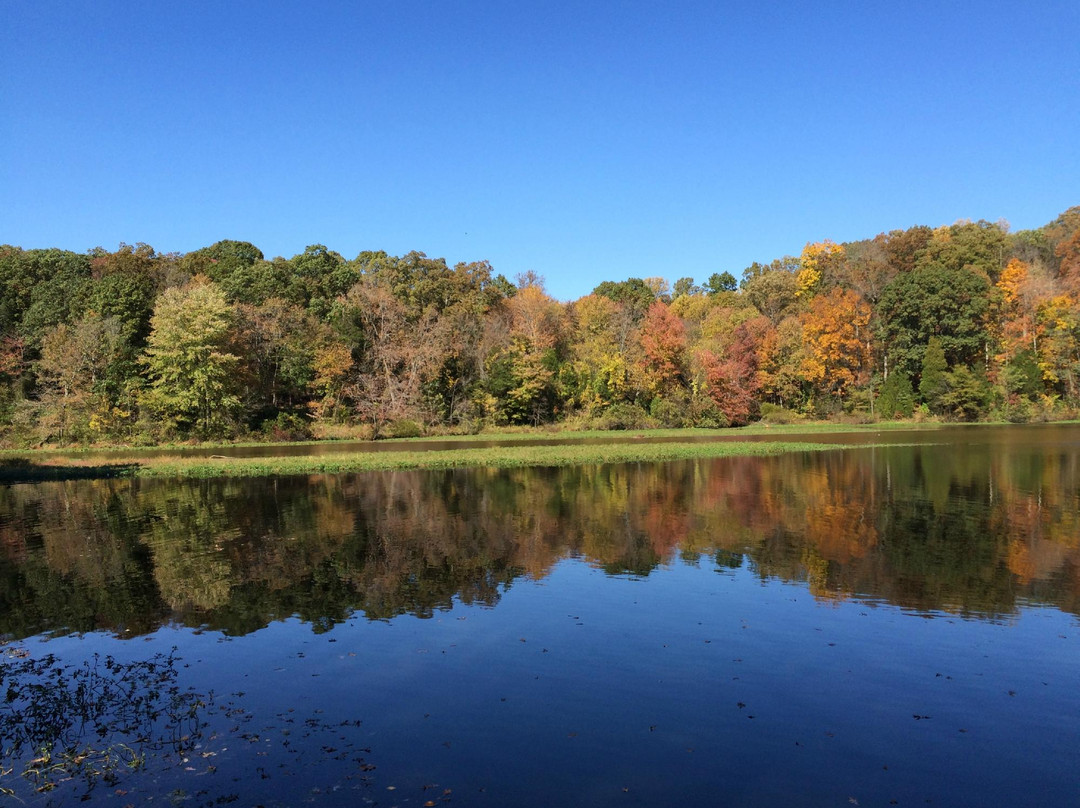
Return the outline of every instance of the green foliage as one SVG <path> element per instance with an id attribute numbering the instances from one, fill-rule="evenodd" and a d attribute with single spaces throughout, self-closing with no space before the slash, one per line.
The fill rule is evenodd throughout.
<path id="1" fill-rule="evenodd" d="M 991 285 L 986 275 L 964 268 L 951 268 L 938 263 L 922 264 L 912 272 L 899 274 L 882 293 L 878 313 L 881 323 L 880 338 L 890 357 L 890 367 L 917 376 L 924 348 L 932 336 L 938 338 L 950 364 L 968 364 L 980 357 L 989 338 L 986 328 Z"/>
<path id="2" fill-rule="evenodd" d="M 37 250 L 29 252 L 27 256 L 31 262 L 30 277 L 34 279 L 27 291 L 26 303 L 18 330 L 30 348 L 38 347 L 43 336 L 58 324 L 78 319 L 85 310 L 86 300 L 91 284 L 89 261 L 88 257 L 61 250 Z"/>
<path id="3" fill-rule="evenodd" d="M 721 273 L 714 273 L 710 276 L 705 285 L 705 289 L 708 294 L 716 295 L 722 292 L 732 292 L 736 290 L 738 286 L 736 279 L 730 272 L 725 271 Z"/>
<path id="4" fill-rule="evenodd" d="M 1036 355 L 1030 350 L 1020 351 L 1002 370 L 1002 380 L 1007 394 L 1016 394 L 1031 399 L 1045 391 L 1042 372 L 1038 364 Z"/>
<path id="5" fill-rule="evenodd" d="M 249 241 L 224 240 L 182 256 L 157 253 L 146 243 L 76 253 L 0 246 L 0 435 L 11 441 L 152 441 L 167 438 L 234 437 L 275 424 L 280 413 L 349 427 L 364 423 L 374 436 L 397 422 L 416 422 L 426 430 L 484 424 L 534 425 L 572 418 L 628 422 L 616 407 L 638 401 L 666 424 L 741 425 L 757 417 L 762 400 L 825 417 L 874 411 L 887 418 L 915 416 L 913 398 L 925 402 L 919 410 L 964 419 L 993 413 L 1020 420 L 1076 411 L 1080 398 L 1080 207 L 1041 228 L 1009 236 L 1004 225 L 968 221 L 942 228 L 914 227 L 839 246 L 827 240 L 806 247 L 801 258 L 789 256 L 747 267 L 739 289 L 731 272 L 715 272 L 699 287 L 689 275 L 675 280 L 673 302 L 664 277 L 602 282 L 592 294 L 566 305 L 549 297 L 536 273 L 525 273 L 512 285 L 485 261 L 454 264 L 414 251 L 399 257 L 367 250 L 350 261 L 319 243 L 288 259 L 268 259 Z M 187 322 L 176 301 L 198 287 L 214 288 L 216 314 Z M 992 403 L 964 373 L 947 370 L 979 365 L 994 383 Z M 94 319 L 118 325 L 118 337 L 91 329 Z M 96 354 L 112 357 L 87 374 L 84 358 Z M 66 364 L 83 368 L 84 383 L 65 373 Z M 303 434 L 283 423 L 269 427 L 275 434 Z"/>
<path id="6" fill-rule="evenodd" d="M 883 418 L 890 419 L 899 417 L 910 418 L 914 412 L 915 397 L 910 378 L 907 374 L 901 371 L 893 371 L 882 385 L 876 405 L 878 415 Z"/>
<path id="7" fill-rule="evenodd" d="M 263 422 L 260 427 L 261 434 L 268 440 L 274 442 L 294 442 L 311 440 L 313 436 L 310 421 L 302 416 L 295 413 L 279 412 L 274 417 Z"/>
<path id="8" fill-rule="evenodd" d="M 191 275 L 202 274 L 223 285 L 235 272 L 248 269 L 265 260 L 262 251 L 249 242 L 230 240 L 222 240 L 208 247 L 188 253 L 182 261 L 183 266 Z"/>
<path id="9" fill-rule="evenodd" d="M 992 280 L 996 279 L 1005 264 L 1004 258 L 1008 241 L 1005 227 L 981 220 L 977 222 L 963 222 L 937 231 L 917 255 L 917 267 L 938 266 L 954 273 L 965 270 L 984 275 Z"/>
<path id="10" fill-rule="evenodd" d="M 389 425 L 386 431 L 388 436 L 396 439 L 415 438 L 422 437 L 424 433 L 422 425 L 415 420 L 407 419 L 402 419 L 393 422 Z"/>
<path id="11" fill-rule="evenodd" d="M 653 423 L 647 412 L 638 404 L 627 402 L 620 402 L 607 407 L 594 421 L 596 428 L 607 430 L 618 430 L 641 429 L 646 428 Z"/>
<path id="12" fill-rule="evenodd" d="M 944 391 L 940 397 L 940 405 L 950 416 L 963 421 L 975 421 L 985 412 L 989 399 L 989 388 L 984 374 L 972 370 L 965 366 L 958 366 L 944 376 Z"/>
<path id="13" fill-rule="evenodd" d="M 703 288 L 695 284 L 692 277 L 683 277 L 676 280 L 673 286 L 672 295 L 672 299 L 687 295 L 694 295 L 702 293 Z"/>
<path id="14" fill-rule="evenodd" d="M 302 299 L 307 307 L 319 317 L 324 317 L 329 313 L 333 300 L 346 292 L 358 279 L 356 268 L 348 263 L 339 253 L 329 250 L 325 245 L 317 244 L 306 247 L 304 252 L 290 259 L 293 289 L 289 295 L 290 299 Z"/>
<path id="15" fill-rule="evenodd" d="M 146 356 L 141 360 L 148 372 L 151 381 L 142 401 L 148 410 L 159 415 L 168 431 L 205 438 L 228 434 L 240 407 L 235 371 L 240 359 L 229 350 L 230 330 L 234 315 L 222 292 L 207 279 L 197 280 L 186 287 L 169 289 L 159 297 L 154 311 Z"/>
<path id="16" fill-rule="evenodd" d="M 657 298 L 655 291 L 647 285 L 645 281 L 639 278 L 632 278 L 620 282 L 605 281 L 594 288 L 592 294 L 606 297 L 627 307 L 636 321 L 640 321 L 653 303 Z"/>
<path id="17" fill-rule="evenodd" d="M 149 332 L 149 324 L 156 292 L 152 278 L 147 275 L 113 273 L 91 284 L 87 298 L 86 308 L 102 317 L 116 317 L 126 340 L 131 346 L 142 347 Z"/>
<path id="18" fill-rule="evenodd" d="M 921 366 L 919 389 L 920 394 L 924 402 L 933 410 L 937 410 L 940 405 L 940 401 L 947 389 L 945 376 L 948 366 L 941 340 L 937 336 L 931 337 L 924 351 Z M 898 373 L 903 371 L 894 371 Z"/>
<path id="19" fill-rule="evenodd" d="M 779 405 L 769 402 L 762 402 L 760 406 L 760 415 L 762 421 L 770 424 L 784 425 L 794 423 L 799 420 L 799 415 L 796 413 Z"/>

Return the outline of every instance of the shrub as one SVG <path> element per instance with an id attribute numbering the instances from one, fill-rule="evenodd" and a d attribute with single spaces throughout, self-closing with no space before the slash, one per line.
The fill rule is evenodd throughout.
<path id="1" fill-rule="evenodd" d="M 800 418 L 797 414 L 781 406 L 768 402 L 763 402 L 760 407 L 761 420 L 768 423 L 778 425 L 789 424 L 797 422 Z"/>
<path id="2" fill-rule="evenodd" d="M 650 424 L 649 416 L 643 408 L 637 404 L 626 402 L 621 402 L 612 405 L 596 418 L 596 425 L 598 429 L 615 430 L 623 430 L 647 428 Z"/>
<path id="3" fill-rule="evenodd" d="M 273 419 L 268 419 L 261 424 L 261 432 L 266 439 L 275 442 L 291 442 L 308 440 L 312 439 L 313 435 L 310 423 L 300 415 L 293 413 L 280 412 Z"/>
<path id="4" fill-rule="evenodd" d="M 1036 414 L 1036 408 L 1035 404 L 1025 397 L 1017 395 L 1010 395 L 1006 401 L 1001 412 L 1004 419 L 1012 423 L 1027 423 L 1033 420 Z"/>
<path id="5" fill-rule="evenodd" d="M 410 438 L 421 437 L 424 433 L 423 427 L 417 421 L 409 419 L 403 419 L 394 422 L 389 425 L 386 431 L 387 435 L 392 438 Z"/>
<path id="6" fill-rule="evenodd" d="M 706 396 L 699 396 L 691 401 L 689 411 L 686 416 L 685 421 L 686 425 L 701 428 L 717 429 L 729 426 L 728 418 L 715 401 Z"/>
<path id="7" fill-rule="evenodd" d="M 678 428 L 686 426 L 686 417 L 688 413 L 687 402 L 674 400 L 669 398 L 658 397 L 653 399 L 650 408 L 650 414 L 663 428 Z"/>

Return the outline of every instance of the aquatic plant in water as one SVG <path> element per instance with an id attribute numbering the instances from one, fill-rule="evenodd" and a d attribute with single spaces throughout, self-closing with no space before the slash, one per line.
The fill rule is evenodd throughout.
<path id="1" fill-rule="evenodd" d="M 123 773 L 145 767 L 148 756 L 181 758 L 197 744 L 207 723 L 203 713 L 214 697 L 178 686 L 176 647 L 167 654 L 158 653 L 148 659 L 126 662 L 96 654 L 78 664 L 66 664 L 51 653 L 36 658 L 22 645 L 3 647 L 0 659 L 0 794 L 17 797 L 22 788 L 44 793 L 72 780 L 88 794 L 97 784 L 116 785 Z M 10 778 L 18 772 L 20 780 Z"/>

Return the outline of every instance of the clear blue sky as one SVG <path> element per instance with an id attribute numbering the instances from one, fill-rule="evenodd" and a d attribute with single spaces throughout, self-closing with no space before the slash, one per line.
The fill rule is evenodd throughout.
<path id="1" fill-rule="evenodd" d="M 799 251 L 808 240 L 854 240 L 914 224 L 945 225 L 961 218 L 1007 219 L 1015 230 L 1040 226 L 1080 200 L 1080 2 L 738 2 L 355 0 L 349 2 L 0 0 L 0 243 L 77 250 L 143 241 L 162 251 L 189 251 L 224 238 L 252 241 L 271 258 L 320 242 L 350 258 L 363 249 L 416 250 L 451 261 L 486 259 L 507 276 L 534 269 L 561 300 L 585 295 L 598 281 L 650 276 L 703 278 Z"/>

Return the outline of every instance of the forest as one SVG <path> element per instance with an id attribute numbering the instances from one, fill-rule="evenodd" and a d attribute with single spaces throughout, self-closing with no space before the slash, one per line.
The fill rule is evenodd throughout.
<path id="1" fill-rule="evenodd" d="M 720 427 L 811 418 L 867 421 L 905 419 L 1028 421 L 1077 417 L 1080 398 L 1080 212 L 1077 205 L 1039 229 L 1012 232 L 1004 222 L 964 221 L 941 227 L 916 226 L 849 243 L 808 243 L 800 254 L 696 279 L 652 277 L 605 281 L 581 299 L 560 303 L 545 292 L 542 278 L 529 271 L 510 282 L 486 261 L 454 264 L 415 251 L 399 257 L 368 250 L 350 260 L 320 244 L 297 255 L 268 259 L 251 243 L 227 240 L 185 254 L 160 253 L 143 243 L 85 252 L 0 246 L 0 437 L 7 446 L 150 444 L 189 440 L 293 440 L 349 434 L 372 438 L 477 431 L 496 426 L 558 424 L 573 428 Z"/>

